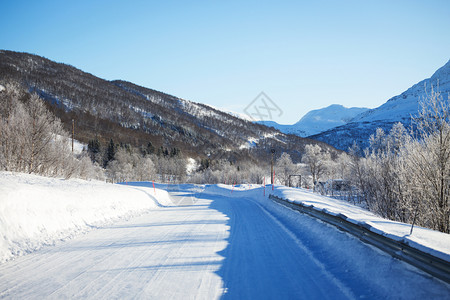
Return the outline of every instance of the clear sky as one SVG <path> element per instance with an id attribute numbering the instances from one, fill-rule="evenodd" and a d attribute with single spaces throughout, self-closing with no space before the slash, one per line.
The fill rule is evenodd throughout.
<path id="1" fill-rule="evenodd" d="M 414 1 L 381 0 L 373 1 L 130 1 L 46 1 L 0 0 L 0 49 L 32 53 L 72 65 L 107 80 L 122 79 L 186 99 L 241 113 L 263 90 L 283 112 L 272 119 L 283 124 L 294 124 L 308 111 L 337 103 L 350 107 L 355 106 L 376 107 L 423 79 L 429 77 L 450 59 L 450 0 Z"/>

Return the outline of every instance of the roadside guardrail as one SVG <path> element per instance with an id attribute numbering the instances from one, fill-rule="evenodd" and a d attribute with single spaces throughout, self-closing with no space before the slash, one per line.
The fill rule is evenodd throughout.
<path id="1" fill-rule="evenodd" d="M 321 210 L 311 205 L 311 206 L 300 203 L 293 203 L 274 195 L 268 197 L 276 202 L 305 214 L 309 215 L 322 221 L 335 226 L 339 229 L 359 238 L 362 241 L 378 248 L 396 258 L 406 262 L 429 274 L 450 284 L 450 262 L 434 256 L 428 253 L 424 252 L 409 245 L 402 241 L 397 241 L 370 230 L 371 226 L 367 224 L 356 224 L 348 221 L 346 216 L 341 214 L 335 215 L 328 213 L 325 209 Z"/>

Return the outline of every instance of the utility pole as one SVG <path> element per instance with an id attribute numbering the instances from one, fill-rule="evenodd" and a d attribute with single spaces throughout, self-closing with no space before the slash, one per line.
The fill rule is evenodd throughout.
<path id="1" fill-rule="evenodd" d="M 72 154 L 74 151 L 74 119 L 72 119 Z"/>
<path id="2" fill-rule="evenodd" d="M 273 167 L 274 163 L 274 157 L 275 149 L 272 148 L 271 151 L 271 155 L 272 153 L 271 158 L 271 183 L 273 186 L 274 182 L 274 171 Z"/>

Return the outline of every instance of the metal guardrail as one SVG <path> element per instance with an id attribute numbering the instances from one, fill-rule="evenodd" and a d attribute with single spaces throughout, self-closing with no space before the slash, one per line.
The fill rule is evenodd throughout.
<path id="1" fill-rule="evenodd" d="M 325 222 L 333 225 L 341 230 L 349 233 L 357 237 L 364 242 L 372 245 L 378 248 L 396 258 L 404 261 L 427 273 L 450 284 L 450 262 L 421 251 L 409 245 L 402 241 L 397 241 L 377 233 L 370 230 L 371 226 L 367 224 L 356 224 L 347 220 L 347 217 L 341 214 L 335 215 L 331 215 L 325 210 L 319 210 L 312 206 L 308 206 L 301 203 L 292 203 L 282 198 L 270 194 L 269 198 L 283 205 L 311 216 Z"/>

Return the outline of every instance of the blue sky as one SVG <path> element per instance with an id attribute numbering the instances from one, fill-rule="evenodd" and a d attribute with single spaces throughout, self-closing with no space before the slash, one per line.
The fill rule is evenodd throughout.
<path id="1" fill-rule="evenodd" d="M 376 107 L 423 79 L 430 76 L 450 59 L 450 1 L 183 1 L 43 1 L 1 0 L 0 49 L 32 53 L 71 65 L 108 80 L 121 79 L 187 99 L 242 113 L 246 107 L 263 90 L 284 113 L 273 117 L 275 121 L 285 124 L 295 123 L 308 111 L 337 103 L 350 107 L 355 106 Z"/>

